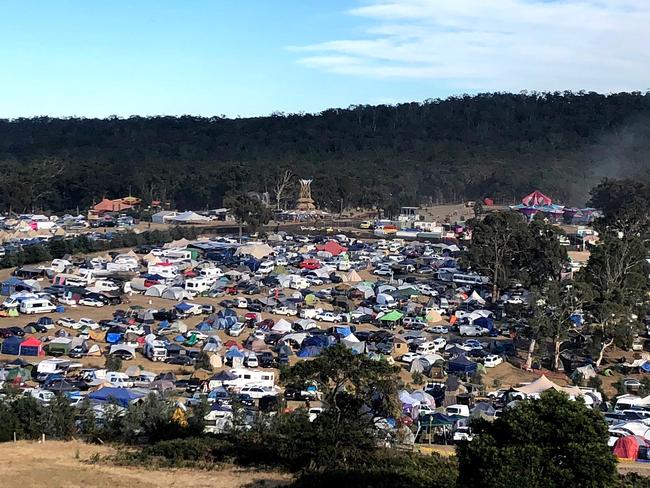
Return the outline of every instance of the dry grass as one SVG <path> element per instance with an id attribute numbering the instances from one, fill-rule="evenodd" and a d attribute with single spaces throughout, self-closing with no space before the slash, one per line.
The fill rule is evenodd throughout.
<path id="1" fill-rule="evenodd" d="M 45 486 L 52 488 L 132 488 L 136 486 L 144 488 L 171 487 L 216 487 L 226 488 L 249 487 L 275 487 L 288 486 L 291 480 L 291 476 L 280 473 L 228 467 L 217 471 L 205 471 L 178 469 L 170 470 L 150 470 L 134 467 L 119 467 L 101 463 L 89 463 L 88 460 L 94 455 L 106 456 L 115 453 L 112 447 L 91 445 L 79 442 L 66 442 L 48 441 L 43 444 L 33 442 L 21 441 L 17 443 L 8 443 L 0 444 L 0 457 L 6 461 L 0 465 L 0 478 L 4 487 L 39 488 Z"/>

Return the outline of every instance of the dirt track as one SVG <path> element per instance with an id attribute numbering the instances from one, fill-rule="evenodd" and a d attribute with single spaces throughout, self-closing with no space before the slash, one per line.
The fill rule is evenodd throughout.
<path id="1" fill-rule="evenodd" d="M 46 486 L 51 488 L 132 488 L 136 486 L 144 488 L 171 487 L 210 487 L 231 488 L 263 486 L 268 487 L 288 486 L 290 478 L 287 474 L 238 469 L 233 467 L 211 471 L 187 470 L 150 470 L 112 466 L 105 464 L 87 462 L 96 452 L 105 457 L 115 451 L 110 447 L 89 445 L 79 442 L 64 442 L 48 441 L 44 444 L 24 441 L 0 444 L 0 457 L 6 461 L 0 464 L 0 477 L 3 487 L 40 488 Z"/>

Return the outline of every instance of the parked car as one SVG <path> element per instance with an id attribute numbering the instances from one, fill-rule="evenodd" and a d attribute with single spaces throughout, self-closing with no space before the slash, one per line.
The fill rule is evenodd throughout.
<path id="1" fill-rule="evenodd" d="M 81 305 L 95 307 L 102 307 L 106 304 L 105 303 L 95 298 L 85 297 L 80 299 L 78 303 Z"/>
<path id="2" fill-rule="evenodd" d="M 239 393 L 248 395 L 254 399 L 259 399 L 265 396 L 277 396 L 279 392 L 275 388 L 259 386 L 253 386 L 246 386 L 242 388 Z"/>
<path id="3" fill-rule="evenodd" d="M 494 367 L 502 363 L 503 362 L 503 358 L 501 356 L 497 355 L 489 355 L 484 358 L 484 366 L 488 368 Z"/>
<path id="4" fill-rule="evenodd" d="M 418 359 L 423 355 L 418 353 L 412 352 L 410 352 L 405 354 L 400 357 L 400 361 L 409 364 L 413 362 L 414 360 Z"/>
<path id="5" fill-rule="evenodd" d="M 427 332 L 434 334 L 447 334 L 449 331 L 447 327 L 445 326 L 433 326 L 429 328 L 428 327 Z"/>
<path id="6" fill-rule="evenodd" d="M 336 314 L 332 312 L 324 312 L 317 314 L 315 317 L 316 320 L 333 323 L 338 323 L 342 321 L 343 321 L 343 317 L 339 314 Z"/>

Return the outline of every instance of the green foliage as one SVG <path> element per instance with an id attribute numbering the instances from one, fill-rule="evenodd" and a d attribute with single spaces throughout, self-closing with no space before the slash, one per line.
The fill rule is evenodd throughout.
<path id="1" fill-rule="evenodd" d="M 415 371 L 412 375 L 412 381 L 414 385 L 422 385 L 424 382 L 425 376 L 420 372 Z"/>
<path id="2" fill-rule="evenodd" d="M 47 436 L 51 438 L 63 440 L 69 440 L 73 437 L 76 430 L 75 420 L 76 418 L 76 409 L 70 405 L 69 399 L 64 395 L 60 394 L 42 411 L 43 421 L 43 432 L 47 432 Z"/>
<path id="3" fill-rule="evenodd" d="M 599 412 L 588 409 L 582 402 L 569 400 L 564 394 L 553 391 L 546 391 L 539 400 L 529 400 L 522 402 L 515 408 L 506 410 L 503 416 L 492 423 L 478 421 L 473 425 L 474 437 L 472 442 L 459 445 L 457 451 L 459 466 L 459 488 L 481 486 L 496 486 L 504 488 L 526 486 L 531 488 L 588 486 L 593 487 L 613 487 L 616 481 L 616 462 L 607 443 L 608 436 L 607 425 Z"/>
<path id="4" fill-rule="evenodd" d="M 239 194 L 224 198 L 224 204 L 232 213 L 236 218 L 240 225 L 246 224 L 251 232 L 255 232 L 270 221 L 272 217 L 272 211 L 257 198 L 248 194 Z"/>
<path id="5" fill-rule="evenodd" d="M 212 371 L 212 365 L 210 361 L 210 357 L 205 351 L 201 351 L 194 365 L 194 370 L 204 369 L 202 370 Z"/>
<path id="6" fill-rule="evenodd" d="M 119 371 L 122 369 L 123 363 L 122 365 L 122 361 L 119 357 L 112 355 L 108 355 L 107 357 L 106 355 L 105 363 L 104 367 L 109 371 Z"/>
<path id="7" fill-rule="evenodd" d="M 181 209 L 220 206 L 225 194 L 267 189 L 287 168 L 300 177 L 314 177 L 314 200 L 335 210 L 341 197 L 351 206 L 373 206 L 388 209 L 427 200 L 439 202 L 481 199 L 484 195 L 509 202 L 537 187 L 568 204 L 582 204 L 587 187 L 597 183 L 595 154 L 607 154 L 625 161 L 630 171 L 644 167 L 649 141 L 647 124 L 641 123 L 650 111 L 649 97 L 641 93 L 600 94 L 569 93 L 485 94 L 387 106 L 356 105 L 345 109 L 330 109 L 318 114 L 276 114 L 272 116 L 230 120 L 218 117 L 135 117 L 98 120 L 38 118 L 0 121 L 0 207 L 21 211 L 38 207 L 56 211 L 86 208 L 104 195 L 112 199 L 128 194 L 129 188 L 147 201 L 155 199 L 170 201 Z M 633 147 L 620 156 L 612 146 L 612 134 L 633 133 Z M 584 182 L 585 192 L 576 191 L 576 182 Z"/>

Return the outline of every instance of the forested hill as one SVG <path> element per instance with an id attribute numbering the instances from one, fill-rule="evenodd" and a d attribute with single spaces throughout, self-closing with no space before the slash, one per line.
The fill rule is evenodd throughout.
<path id="1" fill-rule="evenodd" d="M 391 206 L 431 200 L 441 202 L 490 196 L 507 203 L 536 188 L 568 204 L 583 204 L 590 187 L 604 176 L 645 175 L 650 147 L 650 94 L 486 94 L 388 106 L 357 106 L 309 115 L 278 115 L 244 119 L 173 117 L 86 119 L 37 118 L 0 121 L 0 207 L 21 211 L 33 208 L 61 210 L 83 207 L 104 196 L 112 198 L 130 193 L 148 199 L 169 198 L 181 209 L 219 206 L 225 193 L 243 191 L 272 191 L 276 177 L 288 167 L 299 177 L 314 178 L 314 196 L 320 204 L 338 208 L 341 197 L 346 205 L 374 205 Z"/>

